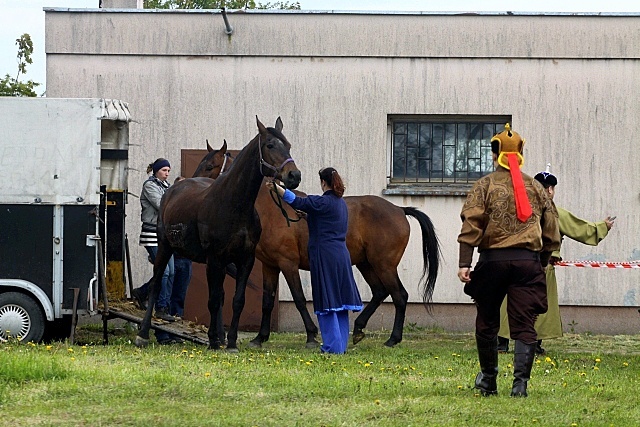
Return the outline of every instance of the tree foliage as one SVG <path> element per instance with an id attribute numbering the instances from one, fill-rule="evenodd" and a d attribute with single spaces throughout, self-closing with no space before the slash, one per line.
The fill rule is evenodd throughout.
<path id="1" fill-rule="evenodd" d="M 36 97 L 37 95 L 34 89 L 41 84 L 30 80 L 23 82 L 20 81 L 20 76 L 26 74 L 28 64 L 32 64 L 33 44 L 30 35 L 26 33 L 15 40 L 18 47 L 17 61 L 18 59 L 18 71 L 16 77 L 12 78 L 10 74 L 6 74 L 4 78 L 0 79 L 0 96 L 31 97 Z"/>
<path id="2" fill-rule="evenodd" d="M 300 2 L 281 1 L 262 3 L 258 3 L 253 0 L 144 0 L 144 9 L 219 9 L 223 8 L 230 9 L 269 9 L 292 10 L 301 10 Z"/>

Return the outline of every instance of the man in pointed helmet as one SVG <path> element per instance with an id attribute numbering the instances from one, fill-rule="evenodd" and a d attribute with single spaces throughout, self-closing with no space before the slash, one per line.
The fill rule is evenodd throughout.
<path id="1" fill-rule="evenodd" d="M 491 149 L 496 170 L 478 180 L 469 192 L 461 212 L 462 226 L 458 239 L 459 247 L 459 263 L 458 278 L 465 284 L 464 290 L 475 302 L 477 310 L 476 323 L 476 341 L 481 371 L 476 377 L 475 386 L 484 397 L 497 394 L 498 355 L 497 336 L 500 325 L 500 307 L 505 297 L 508 296 L 507 310 L 512 337 L 515 341 L 514 364 L 514 377 L 511 395 L 515 397 L 527 397 L 527 387 L 534 358 L 537 339 L 534 323 L 537 316 L 547 311 L 546 285 L 544 268 L 547 264 L 552 252 L 560 247 L 557 211 L 550 197 L 540 183 L 522 172 L 524 139 L 507 124 L 504 131 L 491 138 Z M 472 272 L 471 268 L 474 248 L 478 249 L 479 259 Z"/>

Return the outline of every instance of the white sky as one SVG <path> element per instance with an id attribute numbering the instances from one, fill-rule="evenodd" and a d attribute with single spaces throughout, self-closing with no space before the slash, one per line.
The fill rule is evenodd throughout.
<path id="1" fill-rule="evenodd" d="M 470 0 L 411 0 L 407 1 L 387 0 L 299 0 L 303 10 L 325 10 L 416 11 L 483 12 L 503 12 L 507 11 L 522 12 L 632 12 L 640 13 L 640 0 L 634 0 Z M 44 21 L 43 7 L 97 8 L 99 0 L 0 0 L 0 77 L 9 74 L 15 78 L 17 71 L 17 47 L 14 41 L 25 33 L 29 33 L 34 44 L 33 64 L 27 67 L 27 75 L 21 80 L 30 79 L 43 84 L 35 90 L 40 95 L 45 89 L 45 84 Z"/>

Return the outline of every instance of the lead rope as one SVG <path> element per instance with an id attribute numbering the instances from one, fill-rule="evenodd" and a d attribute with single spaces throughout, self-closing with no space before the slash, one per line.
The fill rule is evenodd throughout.
<path id="1" fill-rule="evenodd" d="M 274 189 L 270 189 L 270 194 L 271 198 L 280 210 L 283 216 L 287 222 L 287 226 L 290 227 L 292 222 L 298 222 L 305 216 L 299 210 L 295 210 L 299 218 L 296 219 L 289 217 L 284 206 L 283 199 L 279 195 Z M 273 179 L 268 182 L 275 183 Z M 275 197 L 274 195 L 275 192 Z"/>

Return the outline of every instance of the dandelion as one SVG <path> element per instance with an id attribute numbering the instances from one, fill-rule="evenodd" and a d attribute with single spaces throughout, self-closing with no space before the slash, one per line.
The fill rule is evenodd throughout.
<path id="1" fill-rule="evenodd" d="M 46 350 L 50 351 L 52 348 L 52 346 L 51 345 L 47 345 L 46 348 Z"/>
<path id="2" fill-rule="evenodd" d="M 206 378 L 207 376 L 207 378 L 211 376 L 211 373 L 209 372 L 204 372 L 206 373 L 204 374 Z"/>
<path id="3" fill-rule="evenodd" d="M 594 370 L 599 370 L 599 367 L 598 366 L 594 366 L 593 369 Z"/>
<path id="4" fill-rule="evenodd" d="M 312 362 L 310 361 L 308 361 L 304 363 L 308 366 L 310 366 Z"/>
<path id="5" fill-rule="evenodd" d="M 629 365 L 628 362 L 623 362 L 623 366 L 626 367 L 630 366 Z"/>
<path id="6" fill-rule="evenodd" d="M 547 356 L 545 359 L 545 362 L 549 363 L 550 361 L 551 363 L 551 358 Z"/>
<path id="7" fill-rule="evenodd" d="M 437 360 L 439 359 L 439 356 L 435 356 L 434 359 Z"/>
<path id="8" fill-rule="evenodd" d="M 378 399 L 375 399 L 374 402 L 376 405 L 380 405 L 381 403 L 382 402 Z"/>
<path id="9" fill-rule="evenodd" d="M 576 423 L 571 423 L 571 427 L 576 427 L 579 425 Z"/>
<path id="10" fill-rule="evenodd" d="M 75 352 L 74 351 L 73 348 L 68 348 L 68 352 L 71 353 Z"/>
<path id="11" fill-rule="evenodd" d="M 71 357 L 70 359 L 71 361 L 75 361 L 75 357 Z"/>
<path id="12" fill-rule="evenodd" d="M 364 364 L 364 367 L 370 367 L 371 365 L 372 364 L 368 362 Z"/>
<path id="13" fill-rule="evenodd" d="M 448 368 L 448 372 L 452 372 L 454 370 L 452 368 Z"/>
<path id="14" fill-rule="evenodd" d="M 462 391 L 463 387 L 462 385 L 458 385 L 457 387 L 460 391 L 461 389 Z"/>
<path id="15" fill-rule="evenodd" d="M 601 361 L 601 359 L 600 358 L 596 358 L 595 361 L 596 363 L 600 363 Z"/>

